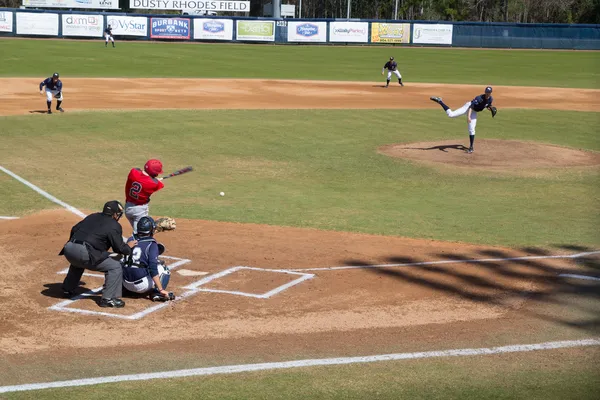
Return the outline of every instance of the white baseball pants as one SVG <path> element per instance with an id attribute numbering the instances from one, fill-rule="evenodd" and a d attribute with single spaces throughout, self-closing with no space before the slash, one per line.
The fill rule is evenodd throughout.
<path id="1" fill-rule="evenodd" d="M 467 102 L 460 108 L 456 110 L 452 110 L 450 109 L 446 110 L 447 115 L 451 118 L 455 118 L 470 112 L 471 121 L 468 125 L 469 135 L 475 135 L 475 130 L 477 122 L 477 112 L 471 109 L 471 102 Z"/>

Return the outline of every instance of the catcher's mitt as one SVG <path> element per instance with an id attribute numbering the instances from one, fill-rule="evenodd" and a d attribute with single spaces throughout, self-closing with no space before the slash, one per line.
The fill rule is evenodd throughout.
<path id="1" fill-rule="evenodd" d="M 172 218 L 168 217 L 164 217 L 157 220 L 156 221 L 156 232 L 159 232 L 176 229 L 176 221 Z"/>
<path id="2" fill-rule="evenodd" d="M 161 302 L 172 301 L 176 298 L 173 292 L 169 292 L 167 297 L 161 293 L 152 293 L 150 296 L 151 301 L 156 302 Z"/>
<path id="3" fill-rule="evenodd" d="M 492 117 L 496 117 L 495 116 L 497 113 L 497 108 L 493 106 L 489 108 L 491 112 L 492 116 Z"/>

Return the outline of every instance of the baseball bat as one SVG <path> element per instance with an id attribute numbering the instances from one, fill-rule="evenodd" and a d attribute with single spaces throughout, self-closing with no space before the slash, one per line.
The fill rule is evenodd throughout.
<path id="1" fill-rule="evenodd" d="M 162 179 L 166 179 L 172 177 L 177 176 L 193 171 L 193 167 L 191 166 L 190 166 L 178 170 L 174 172 L 162 177 Z"/>

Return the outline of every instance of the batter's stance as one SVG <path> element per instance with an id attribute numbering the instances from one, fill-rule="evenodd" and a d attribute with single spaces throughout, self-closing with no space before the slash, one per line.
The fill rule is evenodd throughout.
<path id="1" fill-rule="evenodd" d="M 389 61 L 385 64 L 382 70 L 381 74 L 383 75 L 386 69 L 388 70 L 387 76 L 386 87 L 385 85 L 386 89 L 389 85 L 391 78 L 392 74 L 396 75 L 398 79 L 398 83 L 402 86 L 404 86 L 402 82 L 402 77 L 400 73 L 397 68 L 397 64 L 393 57 L 390 57 Z"/>
<path id="2" fill-rule="evenodd" d="M 495 117 L 497 110 L 492 104 L 493 100 L 492 93 L 492 86 L 485 87 L 485 93 L 476 97 L 471 101 L 466 103 L 460 108 L 456 110 L 452 110 L 444 103 L 440 97 L 432 97 L 429 99 L 439 104 L 440 104 L 446 113 L 451 119 L 462 115 L 467 114 L 468 130 L 469 131 L 470 145 L 468 153 L 473 153 L 474 149 L 475 129 L 477 121 L 477 113 L 482 111 L 487 108 L 491 111 L 493 117 Z"/>
<path id="3" fill-rule="evenodd" d="M 52 77 L 47 78 L 41 82 L 39 86 L 40 94 L 44 94 L 44 85 L 45 87 L 45 92 L 47 100 L 47 113 L 52 115 L 52 111 L 51 107 L 52 103 L 52 96 L 54 96 L 57 100 L 56 110 L 60 112 L 65 112 L 61 107 L 63 98 L 62 95 L 62 83 L 59 77 L 59 73 L 55 72 Z"/>
<path id="4" fill-rule="evenodd" d="M 131 169 L 127 179 L 125 190 L 126 199 L 125 210 L 126 217 L 132 226 L 134 234 L 137 233 L 137 226 L 139 221 L 142 217 L 149 216 L 149 208 L 150 196 L 164 187 L 164 183 L 162 182 L 162 178 L 157 178 L 158 175 L 163 173 L 163 165 L 158 159 L 151 159 L 146 162 L 143 171 L 138 168 Z"/>
<path id="5" fill-rule="evenodd" d="M 110 23 L 104 31 L 105 35 L 105 47 L 107 47 L 109 39 L 110 40 L 112 41 L 112 45 L 113 49 L 115 46 L 115 42 L 112 33 L 112 28 Z"/>

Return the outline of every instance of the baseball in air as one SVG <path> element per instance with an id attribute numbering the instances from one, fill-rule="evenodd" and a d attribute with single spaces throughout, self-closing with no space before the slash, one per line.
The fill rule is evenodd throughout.
<path id="1" fill-rule="evenodd" d="M 219 194 L 220 196 L 224 196 L 226 194 L 224 192 L 220 192 Z"/>

